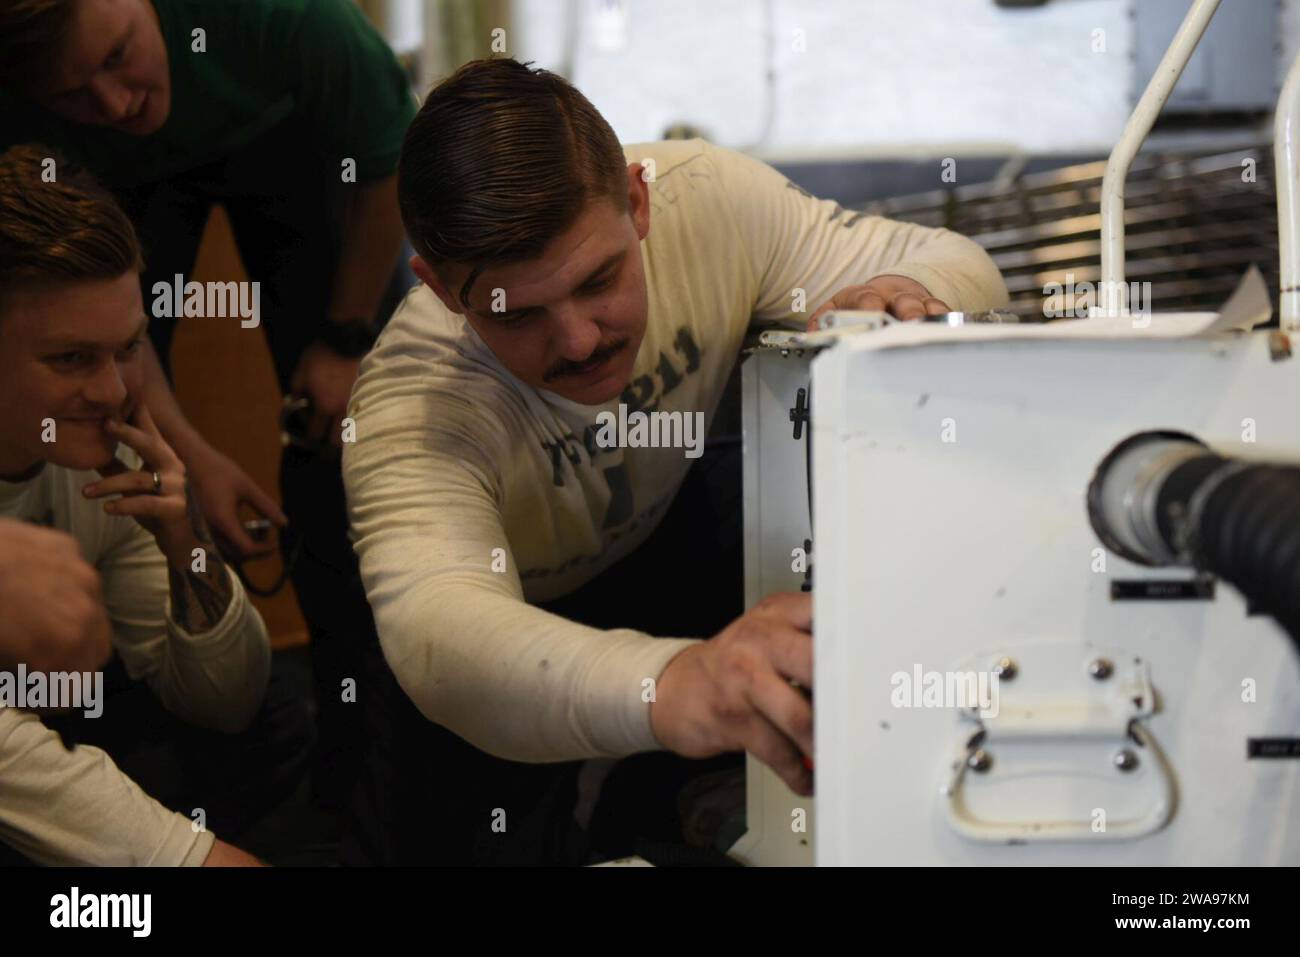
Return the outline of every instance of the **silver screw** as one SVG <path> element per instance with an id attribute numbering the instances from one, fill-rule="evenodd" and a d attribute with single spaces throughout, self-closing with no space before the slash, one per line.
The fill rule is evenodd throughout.
<path id="1" fill-rule="evenodd" d="M 1113 665 L 1110 660 L 1103 658 L 1093 659 L 1088 666 L 1088 673 L 1095 679 L 1100 680 L 1104 680 L 1110 677 L 1113 672 Z"/>
<path id="2" fill-rule="evenodd" d="M 995 666 L 992 671 L 993 675 L 997 676 L 1000 680 L 1012 680 L 1017 675 L 1018 669 L 1016 662 L 1012 659 L 1008 657 L 1002 657 Z"/>
<path id="3" fill-rule="evenodd" d="M 990 754 L 983 749 L 978 749 L 969 756 L 967 760 L 967 764 L 970 769 L 978 773 L 984 773 L 988 771 L 992 764 L 992 758 Z"/>
<path id="4" fill-rule="evenodd" d="M 1123 749 L 1116 753 L 1113 760 L 1116 768 L 1123 772 L 1130 772 L 1138 767 L 1139 761 L 1137 756 L 1131 749 Z"/>

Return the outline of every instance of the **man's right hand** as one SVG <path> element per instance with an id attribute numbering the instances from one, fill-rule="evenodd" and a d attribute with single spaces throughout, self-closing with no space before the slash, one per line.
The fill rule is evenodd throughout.
<path id="1" fill-rule="evenodd" d="M 813 719 L 811 701 L 791 681 L 812 690 L 811 593 L 779 593 L 768 596 L 710 640 L 688 648 L 672 659 L 657 681 L 651 716 L 652 732 L 664 747 L 686 757 L 701 758 L 729 751 L 745 750 L 769 766 L 796 794 L 811 795 L 813 780 L 802 759 L 813 755 Z"/>
<path id="2" fill-rule="evenodd" d="M 75 539 L 64 533 L 9 519 L 0 519 L 0 644 L 0 666 L 9 668 L 21 663 L 32 671 L 97 671 L 111 656 L 111 630 L 97 571 L 83 559 Z"/>
<path id="3" fill-rule="evenodd" d="M 280 508 L 238 464 L 205 442 L 197 442 L 182 451 L 178 450 L 186 466 L 189 481 L 208 525 L 222 551 L 237 560 L 246 560 L 270 554 L 276 550 L 273 542 L 257 542 L 245 530 L 240 512 L 241 506 L 247 505 L 283 529 L 287 520 Z"/>
<path id="4" fill-rule="evenodd" d="M 266 866 L 261 860 L 239 848 L 217 839 L 214 843 L 203 863 L 202 867 L 261 867 Z"/>

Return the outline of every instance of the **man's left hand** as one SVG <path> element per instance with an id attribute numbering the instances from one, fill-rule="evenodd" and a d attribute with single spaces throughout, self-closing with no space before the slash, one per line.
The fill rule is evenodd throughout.
<path id="1" fill-rule="evenodd" d="M 825 313 L 836 310 L 885 311 L 901 320 L 911 320 L 952 311 L 948 305 L 934 296 L 919 282 L 900 275 L 880 275 L 862 285 L 850 286 L 840 291 L 813 313 L 808 322 L 808 332 L 819 329 L 819 320 Z"/>
<path id="2" fill-rule="evenodd" d="M 131 516 L 154 537 L 164 555 L 171 561 L 187 563 L 192 542 L 203 542 L 207 536 L 201 513 L 191 507 L 189 482 L 184 464 L 161 435 L 146 406 L 142 403 L 135 408 L 133 423 L 114 418 L 108 420 L 104 427 L 107 434 L 129 447 L 140 457 L 143 468 L 133 470 L 115 456 L 108 464 L 96 468 L 102 479 L 87 484 L 82 490 L 86 498 L 95 499 L 118 495 L 104 504 L 105 514 Z"/>
<path id="3" fill-rule="evenodd" d="M 341 356 L 318 341 L 309 346 L 304 352 L 291 380 L 291 389 L 294 394 L 305 396 L 312 401 L 313 416 L 310 426 L 313 437 L 328 441 L 337 448 L 342 446 L 341 419 L 345 415 L 352 388 L 358 375 L 360 359 Z"/>

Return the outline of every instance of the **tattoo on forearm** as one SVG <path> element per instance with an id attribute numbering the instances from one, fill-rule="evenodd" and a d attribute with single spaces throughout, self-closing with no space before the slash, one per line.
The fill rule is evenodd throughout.
<path id="1" fill-rule="evenodd" d="M 192 560 L 179 568 L 169 563 L 169 582 L 172 606 L 172 617 L 187 633 L 196 634 L 211 629 L 222 619 L 233 597 L 233 592 L 226 566 L 204 522 L 198 503 L 187 482 L 186 486 L 187 514 L 195 538 L 206 554 L 204 572 L 195 572 Z"/>

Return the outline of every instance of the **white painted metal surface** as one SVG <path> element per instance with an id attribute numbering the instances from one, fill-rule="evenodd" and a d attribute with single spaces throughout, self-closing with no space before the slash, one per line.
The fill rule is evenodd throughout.
<path id="1" fill-rule="evenodd" d="M 804 443 L 812 440 L 805 427 L 803 439 L 795 441 L 789 413 L 799 389 L 809 385 L 811 355 L 770 349 L 758 351 L 747 358 L 742 368 L 745 577 L 745 607 L 751 607 L 765 595 L 781 591 L 798 591 L 805 577 L 792 569 L 792 551 L 810 537 Z M 773 773 L 751 756 L 747 757 L 747 832 L 729 853 L 746 864 L 772 866 L 805 866 L 813 864 L 813 801 L 796 795 Z"/>
<path id="2" fill-rule="evenodd" d="M 1139 567 L 1103 550 L 1087 518 L 1084 495 L 1094 467 L 1117 442 L 1138 431 L 1183 430 L 1232 455 L 1300 461 L 1300 383 L 1291 360 L 1273 361 L 1265 332 L 1180 340 L 1138 336 L 1098 341 L 1001 339 L 945 342 L 874 351 L 870 333 L 846 337 L 813 361 L 816 767 L 818 864 L 1082 865 L 1300 864 L 1300 760 L 1247 758 L 1248 738 L 1295 737 L 1300 726 L 1300 656 L 1272 620 L 1249 614 L 1237 592 L 1220 583 L 1213 600 L 1113 601 L 1110 584 L 1117 579 L 1183 579 L 1187 572 Z M 959 671 L 1004 657 L 1017 661 L 1019 672 L 1000 697 L 1005 716 L 988 724 L 989 766 L 954 783 L 957 758 L 969 752 L 974 724 L 958 707 L 901 706 L 894 694 L 898 673 Z M 1098 706 L 1088 667 L 1098 656 L 1112 660 L 1133 696 L 1133 713 Z M 755 829 L 771 838 L 789 815 L 764 783 Z M 1125 748 L 1136 763 L 1125 772 L 1114 762 Z"/>
<path id="3" fill-rule="evenodd" d="M 988 706 L 965 716 L 966 736 L 954 753 L 948 780 L 941 786 L 941 805 L 949 828 L 968 840 L 993 844 L 1086 841 L 1130 841 L 1153 834 L 1169 822 L 1174 808 L 1172 773 L 1145 725 L 1155 709 L 1149 663 L 1116 647 L 1090 647 L 1084 656 L 1074 641 L 1022 643 L 1009 641 L 998 652 L 977 654 L 958 664 L 953 674 L 993 674 L 1001 661 L 1011 659 L 1017 674 L 999 681 Z M 1047 817 L 1038 814 L 1010 815 L 1003 810 L 1010 802 L 1030 807 L 1050 807 L 1061 801 L 1057 793 L 1063 783 L 1090 796 L 1085 806 Z M 1133 752 L 1134 734 L 1142 738 L 1140 753 L 1149 758 L 1117 774 L 1113 756 Z M 1103 681 L 1093 677 L 1086 665 L 1104 661 L 1113 670 Z M 1094 828 L 1092 806 L 1110 809 L 1106 828 Z"/>
<path id="4" fill-rule="evenodd" d="M 1117 579 L 1183 580 L 1187 572 L 1141 568 L 1103 550 L 1087 519 L 1083 496 L 1094 467 L 1115 444 L 1136 432 L 1165 428 L 1188 432 L 1229 454 L 1300 462 L 1300 433 L 1287 413 L 1300 399 L 1292 362 L 1272 359 L 1266 332 L 1173 339 L 1214 316 L 1166 316 L 1152 325 L 1124 323 L 1124 182 L 1129 166 L 1219 2 L 1196 0 L 1110 158 L 1102 190 L 1103 306 L 1110 338 L 1083 341 L 1091 322 L 1032 328 L 935 330 L 931 342 L 917 345 L 911 331 L 847 329 L 818 335 L 836 342 L 813 363 L 817 580 L 815 611 L 818 830 L 813 841 L 818 864 L 1300 864 L 1298 761 L 1246 757 L 1249 738 L 1294 738 L 1300 725 L 1300 665 L 1288 639 L 1270 620 L 1249 615 L 1239 595 L 1221 585 L 1212 600 L 1115 601 L 1110 584 Z M 754 355 L 745 369 L 746 601 L 799 586 L 788 556 L 804 534 L 804 454 L 790 439 L 788 410 L 806 377 L 805 360 L 770 351 Z M 806 843 L 790 832 L 792 814 L 812 807 L 751 758 L 749 766 L 749 831 L 733 852 L 749 864 L 807 863 Z M 1006 716 L 973 715 L 961 707 L 899 707 L 894 679 L 907 673 L 969 674 L 1009 659 L 1021 667 Z M 1296 121 L 1300 95 L 1300 58 L 1287 78 L 1276 119 L 1284 329 L 1300 329 Z M 1089 673 L 1099 659 L 1118 666 L 1106 689 Z M 897 349 L 878 349 L 881 336 L 896 338 Z"/>

